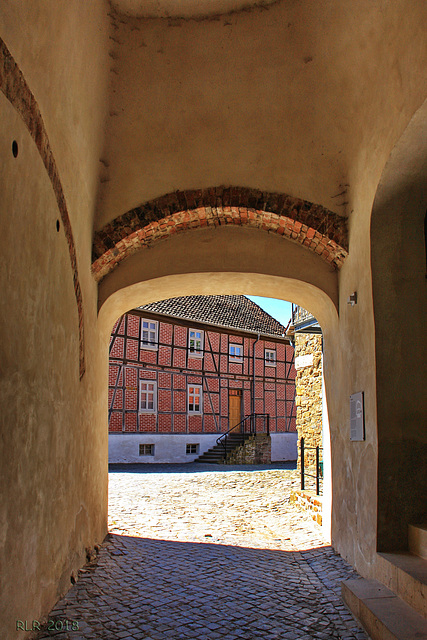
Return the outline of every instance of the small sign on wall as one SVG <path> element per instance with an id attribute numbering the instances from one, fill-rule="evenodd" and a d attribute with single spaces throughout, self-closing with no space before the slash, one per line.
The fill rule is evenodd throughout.
<path id="1" fill-rule="evenodd" d="M 359 392 L 350 396 L 350 441 L 361 441 L 365 440 L 364 410 L 364 392 Z"/>
<path id="2" fill-rule="evenodd" d="M 307 354 L 309 355 L 297 356 L 295 359 L 295 368 L 297 371 L 303 368 L 314 365 L 313 364 L 313 354 Z"/>

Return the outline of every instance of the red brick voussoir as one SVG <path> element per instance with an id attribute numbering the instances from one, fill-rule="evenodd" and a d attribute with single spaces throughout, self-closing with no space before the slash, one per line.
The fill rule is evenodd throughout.
<path id="1" fill-rule="evenodd" d="M 50 180 L 55 195 L 67 242 L 72 272 L 75 297 L 77 306 L 79 326 L 79 367 L 80 379 L 84 375 L 85 369 L 84 338 L 84 318 L 82 294 L 79 281 L 76 253 L 71 225 L 66 202 L 59 174 L 39 107 L 22 73 L 3 40 L 0 37 L 0 89 L 19 114 L 28 130 L 37 148 Z"/>
<path id="2" fill-rule="evenodd" d="M 171 235 L 202 227 L 229 225 L 245 226 L 275 233 L 287 239 L 301 244 L 339 270 L 348 254 L 347 220 L 319 205 L 284 194 L 270 193 L 248 188 L 219 186 L 207 189 L 175 192 L 145 203 L 118 217 L 94 235 L 92 272 L 96 281 L 100 281 L 127 257 Z"/>

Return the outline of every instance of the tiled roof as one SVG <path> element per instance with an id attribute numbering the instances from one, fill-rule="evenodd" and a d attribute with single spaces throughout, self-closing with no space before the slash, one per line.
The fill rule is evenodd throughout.
<path id="1" fill-rule="evenodd" d="M 200 296 L 186 296 L 167 299 L 139 307 L 139 309 L 184 319 L 205 323 L 270 335 L 281 336 L 285 334 L 285 327 L 244 295 L 218 295 Z"/>

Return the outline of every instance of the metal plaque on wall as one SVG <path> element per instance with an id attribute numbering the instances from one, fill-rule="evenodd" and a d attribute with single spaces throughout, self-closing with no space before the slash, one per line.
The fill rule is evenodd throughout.
<path id="1" fill-rule="evenodd" d="M 364 410 L 364 392 L 359 392 L 350 396 L 350 441 L 362 441 L 365 439 Z"/>

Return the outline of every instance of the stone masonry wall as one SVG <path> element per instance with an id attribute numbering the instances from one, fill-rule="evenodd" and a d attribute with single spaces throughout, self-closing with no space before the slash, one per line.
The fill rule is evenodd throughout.
<path id="1" fill-rule="evenodd" d="M 322 446 L 322 335 L 301 334 L 295 334 L 295 355 L 297 371 L 296 382 L 296 396 L 297 416 L 296 423 L 300 449 L 300 438 L 304 437 L 305 447 L 311 447 Z M 305 453 L 305 470 L 311 474 L 315 474 L 315 450 L 308 449 Z M 305 356 L 309 363 L 299 368 L 298 358 Z M 301 459 L 299 450 L 298 461 L 298 469 L 300 469 Z"/>
<path id="2" fill-rule="evenodd" d="M 227 457 L 227 464 L 267 464 L 271 462 L 271 436 L 267 436 L 266 434 L 258 434 L 248 439 L 244 444 L 240 446 Z"/>
<path id="3" fill-rule="evenodd" d="M 315 493 L 311 491 L 305 491 L 293 489 L 290 496 L 289 502 L 296 505 L 299 508 L 310 513 L 311 517 L 317 524 L 322 525 L 322 497 L 315 495 Z"/>

